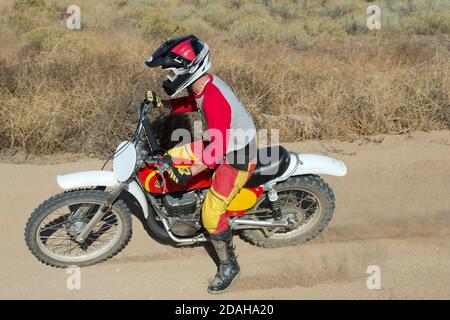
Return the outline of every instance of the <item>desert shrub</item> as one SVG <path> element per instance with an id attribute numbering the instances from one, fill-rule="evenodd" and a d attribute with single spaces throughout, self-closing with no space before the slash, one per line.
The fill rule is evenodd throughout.
<path id="1" fill-rule="evenodd" d="M 355 34 L 366 33 L 369 31 L 366 24 L 367 23 L 366 18 L 365 16 L 361 17 L 362 16 L 352 16 L 348 17 L 348 16 L 340 20 L 341 24 L 346 32 L 349 34 Z"/>
<path id="2" fill-rule="evenodd" d="M 114 4 L 118 7 L 120 8 L 125 7 L 129 4 L 129 0 L 114 0 Z"/>
<path id="3" fill-rule="evenodd" d="M 161 38 L 168 38 L 184 34 L 188 33 L 187 32 L 186 28 L 175 21 L 155 12 L 145 14 L 139 21 L 138 26 L 141 29 L 142 35 L 144 39 Z"/>
<path id="4" fill-rule="evenodd" d="M 210 25 L 204 21 L 194 17 L 184 20 L 183 23 L 188 33 L 193 33 L 201 37 L 209 34 L 213 31 Z"/>
<path id="5" fill-rule="evenodd" d="M 259 16 L 263 16 L 267 14 L 267 10 L 266 9 L 262 4 L 253 2 L 250 2 L 246 3 L 239 9 L 243 16 L 246 15 Z"/>
<path id="6" fill-rule="evenodd" d="M 51 28 L 39 28 L 34 30 L 30 32 L 25 35 L 26 39 L 23 47 L 29 50 L 40 51 L 50 51 L 63 41 L 66 36 L 68 31 L 61 28 L 49 27 Z"/>
<path id="7" fill-rule="evenodd" d="M 263 42 L 274 40 L 276 39 L 280 31 L 280 26 L 274 21 L 267 17 L 259 17 L 255 18 L 251 17 L 244 17 L 231 24 L 230 31 L 234 38 L 233 39 L 236 43 L 241 44 L 252 42 Z"/>
<path id="8" fill-rule="evenodd" d="M 334 36 L 337 38 L 341 38 L 345 35 L 345 31 L 342 25 L 330 18 L 317 18 L 313 19 L 309 19 L 304 23 L 303 28 L 307 34 L 311 36 L 316 37 L 323 34 L 326 34 Z"/>
<path id="9" fill-rule="evenodd" d="M 315 38 L 311 36 L 305 31 L 304 27 L 304 23 L 293 23 L 286 26 L 280 34 L 280 42 L 286 42 L 298 50 L 302 50 L 308 48 L 314 44 Z"/>
<path id="10" fill-rule="evenodd" d="M 408 1 L 404 3 L 402 2 L 393 4 L 390 6 L 391 10 L 401 16 L 406 16 L 416 12 L 417 8 L 414 2 L 410 0 L 408 0 Z"/>
<path id="11" fill-rule="evenodd" d="M 130 134 L 135 124 L 136 114 L 134 106 L 146 88 L 154 86 L 154 79 L 149 78 L 150 73 L 143 68 L 141 57 L 136 57 L 128 52 L 114 48 L 109 41 L 91 43 L 91 48 L 82 54 L 76 51 L 53 52 L 50 56 L 42 52 L 40 57 L 21 64 L 23 68 L 14 68 L 13 83 L 9 81 L 11 68 L 7 65 L 0 63 L 0 91 L 4 99 L 0 102 L 0 148 L 23 148 L 26 152 L 47 153 L 57 150 L 69 152 L 79 152 L 99 156 L 109 154 L 119 141 Z"/>
<path id="12" fill-rule="evenodd" d="M 338 18 L 346 15 L 351 13 L 355 10 L 355 6 L 352 4 L 346 3 L 348 4 L 339 4 L 333 7 L 329 7 L 321 8 L 319 11 L 319 15 L 323 16 L 327 16 L 333 18 Z"/>
<path id="13" fill-rule="evenodd" d="M 235 9 L 239 9 L 243 7 L 243 6 L 248 4 L 252 1 L 246 0 L 231 0 L 227 1 L 228 6 Z"/>
<path id="14" fill-rule="evenodd" d="M 204 7 L 211 1 L 209 0 L 187 0 L 185 1 L 189 4 L 191 4 L 197 7 Z"/>
<path id="15" fill-rule="evenodd" d="M 7 26 L 8 26 L 14 29 L 18 32 L 21 33 L 30 31 L 38 26 L 34 20 L 25 14 L 20 12 L 14 12 L 5 17 L 6 22 Z"/>
<path id="16" fill-rule="evenodd" d="M 424 13 L 417 13 L 407 18 L 406 23 L 405 29 L 412 33 L 420 34 L 425 35 L 429 35 L 443 33 L 450 33 L 450 16 L 443 14 L 435 12 L 428 12 Z"/>
<path id="17" fill-rule="evenodd" d="M 230 25 L 239 18 L 241 14 L 240 10 L 230 10 L 223 6 L 218 3 L 214 3 L 209 4 L 202 9 L 199 13 L 202 18 L 212 26 L 221 30 L 225 30 L 229 29 Z"/>
<path id="18" fill-rule="evenodd" d="M 309 9 L 311 6 L 311 0 L 298 0 L 296 1 L 299 6 L 301 6 L 301 8 L 305 9 Z"/>
<path id="19" fill-rule="evenodd" d="M 268 2 L 268 10 L 273 14 L 278 15 L 286 19 L 292 19 L 297 17 L 299 13 L 298 7 L 297 7 L 296 3 L 293 2 L 288 0 L 280 1 L 274 0 L 272 0 Z"/>
<path id="20" fill-rule="evenodd" d="M 113 22 L 116 18 L 113 12 L 113 8 L 110 6 L 112 5 L 99 3 L 93 6 L 91 13 L 87 15 L 82 13 L 82 28 L 108 28 Z"/>
<path id="21" fill-rule="evenodd" d="M 25 34 L 25 40 L 23 46 L 24 51 L 33 52 L 38 52 L 43 51 L 48 52 L 56 50 L 62 51 L 66 50 L 70 50 L 77 46 L 84 38 L 84 35 L 78 32 L 69 30 L 61 27 L 41 27 L 33 30 Z"/>
<path id="22" fill-rule="evenodd" d="M 14 9 L 17 10 L 26 10 L 32 8 L 36 8 L 41 9 L 45 7 L 47 5 L 46 4 L 45 0 L 15 0 L 14 3 Z"/>

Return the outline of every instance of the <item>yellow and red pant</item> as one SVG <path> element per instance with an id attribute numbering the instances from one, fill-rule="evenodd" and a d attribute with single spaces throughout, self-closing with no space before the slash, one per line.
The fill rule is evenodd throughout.
<path id="1" fill-rule="evenodd" d="M 204 228 L 211 234 L 219 234 L 228 230 L 228 223 L 226 215 L 226 209 L 248 180 L 252 174 L 255 166 L 255 161 L 243 166 L 247 170 L 239 170 L 225 161 L 216 167 L 215 171 L 212 178 L 212 184 L 209 191 L 206 195 L 202 209 L 202 220 Z M 203 141 L 194 141 L 196 142 L 173 148 L 167 152 L 173 160 L 178 159 L 183 163 L 183 159 L 191 161 L 200 161 L 203 148 Z"/>
<path id="2" fill-rule="evenodd" d="M 226 209 L 248 180 L 252 173 L 254 168 L 254 164 L 248 164 L 248 171 L 239 170 L 226 163 L 218 165 L 212 177 L 212 184 L 208 193 L 207 194 L 202 207 L 202 220 L 204 228 L 211 234 L 218 234 L 228 230 L 228 222 L 226 214 Z"/>

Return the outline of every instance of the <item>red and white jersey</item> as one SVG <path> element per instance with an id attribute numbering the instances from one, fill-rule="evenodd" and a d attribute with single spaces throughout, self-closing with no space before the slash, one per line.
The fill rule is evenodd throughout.
<path id="1" fill-rule="evenodd" d="M 209 79 L 200 93 L 196 96 L 192 91 L 188 96 L 177 98 L 171 100 L 172 108 L 172 112 L 186 112 L 199 111 L 208 130 L 207 132 L 210 142 L 204 150 L 202 162 L 212 168 L 222 161 L 225 155 L 237 150 L 241 150 L 254 140 L 256 136 L 256 129 L 252 118 L 243 105 L 228 86 L 219 77 L 209 74 Z"/>

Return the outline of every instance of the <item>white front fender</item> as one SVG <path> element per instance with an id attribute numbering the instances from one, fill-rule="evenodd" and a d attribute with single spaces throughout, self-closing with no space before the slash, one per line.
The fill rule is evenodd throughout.
<path id="1" fill-rule="evenodd" d="M 64 175 L 57 175 L 57 181 L 58 185 L 63 189 L 70 189 L 83 187 L 94 186 L 100 186 L 115 187 L 120 184 L 115 177 L 112 171 L 83 171 L 81 172 L 77 172 Z"/>
<path id="2" fill-rule="evenodd" d="M 63 175 L 57 175 L 57 181 L 58 185 L 63 189 L 70 189 L 87 187 L 94 186 L 116 187 L 120 184 L 115 177 L 114 173 L 111 171 L 84 171 Z M 147 218 L 149 210 L 147 200 L 141 188 L 136 181 L 132 181 L 129 185 L 127 191 L 134 196 L 139 203 L 143 211 L 145 218 Z"/>
<path id="3" fill-rule="evenodd" d="M 289 167 L 284 174 L 275 180 L 278 181 L 283 181 L 291 176 L 295 176 L 309 174 L 325 174 L 337 176 L 345 176 L 347 172 L 347 168 L 345 164 L 341 161 L 333 158 L 321 155 L 315 154 L 299 154 L 292 152 L 290 154 L 291 159 Z"/>

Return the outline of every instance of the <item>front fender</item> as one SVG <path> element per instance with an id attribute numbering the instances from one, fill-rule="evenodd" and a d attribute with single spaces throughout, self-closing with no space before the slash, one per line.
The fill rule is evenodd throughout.
<path id="1" fill-rule="evenodd" d="M 57 175 L 57 181 L 58 185 L 63 189 L 69 189 L 85 187 L 94 186 L 98 186 L 115 187 L 119 185 L 119 183 L 115 177 L 112 171 L 84 171 L 80 172 L 77 172 L 64 175 Z"/>
<path id="2" fill-rule="evenodd" d="M 81 188 L 93 186 L 118 187 L 120 183 L 116 180 L 114 173 L 111 171 L 84 171 L 63 175 L 57 175 L 57 181 L 58 185 L 63 189 L 68 189 Z M 143 211 L 145 218 L 147 218 L 149 210 L 147 201 L 144 193 L 139 185 L 136 181 L 132 181 L 128 186 L 128 192 L 133 195 L 140 205 Z"/>

